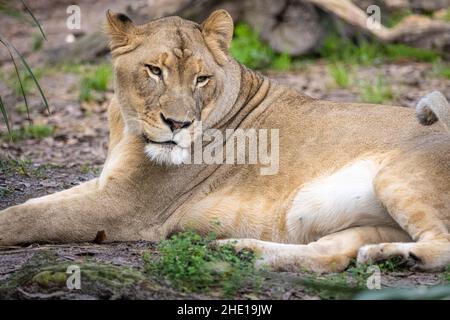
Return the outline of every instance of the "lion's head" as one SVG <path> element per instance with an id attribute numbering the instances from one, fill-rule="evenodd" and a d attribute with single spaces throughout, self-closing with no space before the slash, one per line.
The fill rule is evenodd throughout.
<path id="1" fill-rule="evenodd" d="M 180 164 L 188 156 L 193 134 L 193 127 L 196 122 L 202 121 L 203 125 L 212 126 L 220 120 L 226 112 L 227 107 L 237 95 L 236 90 L 230 87 L 230 83 L 236 82 L 237 67 L 229 55 L 228 50 L 232 39 L 233 29 L 233 20 L 225 10 L 219 10 L 212 13 L 201 25 L 178 17 L 170 17 L 154 20 L 142 25 L 135 25 L 126 15 L 107 12 L 107 32 L 110 37 L 110 46 L 113 58 L 115 89 L 128 132 L 142 136 L 145 142 L 145 151 L 150 158 L 161 163 Z"/>

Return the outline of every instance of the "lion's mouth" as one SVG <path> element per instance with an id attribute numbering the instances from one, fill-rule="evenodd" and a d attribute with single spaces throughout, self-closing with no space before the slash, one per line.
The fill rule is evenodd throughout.
<path id="1" fill-rule="evenodd" d="M 155 141 L 150 139 L 146 134 L 142 134 L 142 138 L 143 138 L 146 144 L 152 143 L 155 144 L 164 145 L 168 146 L 177 145 L 177 143 L 172 140 L 164 141 Z"/>

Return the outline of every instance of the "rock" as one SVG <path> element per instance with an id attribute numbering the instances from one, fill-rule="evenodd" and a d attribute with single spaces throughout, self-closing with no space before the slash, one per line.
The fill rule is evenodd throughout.
<path id="1" fill-rule="evenodd" d="M 285 52 L 295 56 L 306 54 L 314 51 L 320 44 L 324 31 L 320 23 L 319 16 L 316 8 L 311 4 L 298 0 L 289 1 L 289 0 L 280 1 L 262 0 L 245 1 L 244 20 L 250 24 L 255 30 L 259 31 L 261 38 L 267 42 L 277 52 L 281 53 Z"/>

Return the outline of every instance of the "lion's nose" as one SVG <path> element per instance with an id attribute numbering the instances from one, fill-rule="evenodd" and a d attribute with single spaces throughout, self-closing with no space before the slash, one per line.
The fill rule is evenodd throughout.
<path id="1" fill-rule="evenodd" d="M 169 118 L 166 118 L 161 112 L 161 118 L 163 121 L 165 123 L 170 127 L 171 131 L 175 131 L 175 130 L 189 127 L 192 123 L 192 121 L 177 121 L 173 119 Z"/>

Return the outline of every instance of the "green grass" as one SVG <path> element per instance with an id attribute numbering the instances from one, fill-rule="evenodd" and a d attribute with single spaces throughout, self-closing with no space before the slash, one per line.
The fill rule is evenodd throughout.
<path id="1" fill-rule="evenodd" d="M 14 193 L 14 188 L 9 186 L 4 186 L 6 187 L 0 187 L 0 198 L 10 195 Z"/>
<path id="2" fill-rule="evenodd" d="M 440 61 L 438 61 L 433 65 L 434 73 L 441 77 L 448 79 L 450 79 L 450 63 L 444 63 Z"/>
<path id="3" fill-rule="evenodd" d="M 402 265 L 402 258 L 398 257 L 394 257 L 392 258 L 387 260 L 379 263 L 377 264 L 381 271 L 384 272 L 393 272 L 404 271 L 406 270 L 404 265 Z"/>
<path id="4" fill-rule="evenodd" d="M 450 265 L 448 265 L 445 269 L 443 273 L 443 277 L 444 281 L 449 282 L 450 282 Z"/>
<path id="5" fill-rule="evenodd" d="M 96 166 L 92 166 L 92 165 L 86 163 L 86 164 L 81 165 L 81 166 L 79 169 L 80 173 L 84 174 L 88 174 L 91 173 L 97 175 L 99 175 L 101 172 L 101 167 Z"/>
<path id="6" fill-rule="evenodd" d="M 21 70 L 19 73 L 21 80 L 22 87 L 21 89 L 20 83 L 17 78 L 17 74 L 13 71 L 9 76 L 5 76 L 3 79 L 8 87 L 12 90 L 15 96 L 19 98 L 23 96 L 22 93 L 22 88 L 23 88 L 24 94 L 27 95 L 33 92 L 33 89 L 35 89 L 35 83 L 32 77 L 29 72 L 25 70 Z M 41 68 L 35 68 L 33 72 L 36 79 L 39 81 L 44 74 L 44 70 Z"/>
<path id="7" fill-rule="evenodd" d="M 31 35 L 32 40 L 31 45 L 31 50 L 35 52 L 40 50 L 41 49 L 42 49 L 44 42 L 44 40 L 41 33 L 35 32 Z"/>
<path id="8" fill-rule="evenodd" d="M 70 73 L 74 74 L 81 75 L 88 72 L 92 72 L 93 66 L 89 64 L 77 63 L 69 62 L 65 62 L 59 64 L 54 67 L 55 71 L 60 71 L 66 73 Z M 107 63 L 103 63 L 101 64 L 105 64 Z"/>
<path id="9" fill-rule="evenodd" d="M 275 55 L 271 63 L 270 68 L 280 71 L 285 71 L 291 69 L 293 66 L 293 60 L 289 54 L 287 53 L 283 53 L 281 54 Z"/>
<path id="10" fill-rule="evenodd" d="M 385 44 L 378 42 L 370 42 L 363 40 L 358 43 L 354 42 L 349 39 L 336 35 L 331 35 L 326 38 L 320 51 L 320 56 L 333 62 L 342 62 L 350 64 L 359 64 L 364 65 L 375 64 L 385 62 L 395 62 L 407 60 L 423 62 L 434 62 L 440 59 L 439 54 L 431 50 L 414 48 L 401 44 Z"/>
<path id="11" fill-rule="evenodd" d="M 96 100 L 96 93 L 107 91 L 109 83 L 112 77 L 112 69 L 110 65 L 105 64 L 101 64 L 88 72 L 81 80 L 80 89 L 80 96 L 79 94 L 80 101 L 84 101 L 83 102 Z"/>
<path id="12" fill-rule="evenodd" d="M 344 63 L 348 65 L 370 65 L 391 62 L 411 61 L 426 62 L 435 62 L 441 59 L 439 54 L 432 50 L 415 48 L 402 44 L 385 44 L 380 42 L 364 40 L 355 41 L 335 34 L 331 34 L 325 38 L 323 45 L 319 51 L 319 55 L 333 63 Z M 291 69 L 295 67 L 297 61 L 301 61 L 305 59 L 293 59 L 288 53 L 280 54 L 275 53 L 268 44 L 261 40 L 258 33 L 247 24 L 243 23 L 238 23 L 235 29 L 235 35 L 232 42 L 230 50 L 233 57 L 237 60 L 250 68 L 257 69 L 274 69 L 283 71 Z M 338 67 L 340 70 L 333 71 L 338 79 L 337 84 L 346 86 L 342 67 Z M 397 17 L 391 18 L 392 24 L 404 17 L 408 13 L 400 13 Z"/>
<path id="13" fill-rule="evenodd" d="M 394 98 L 392 90 L 389 85 L 385 84 L 379 76 L 374 83 L 368 82 L 363 83 L 360 88 L 360 96 L 362 101 L 367 103 L 380 104 L 386 103 L 390 101 Z"/>
<path id="14" fill-rule="evenodd" d="M 383 273 L 406 271 L 400 260 L 395 258 L 376 264 L 357 264 L 355 260 L 352 261 L 347 269 L 344 272 L 321 275 L 305 271 L 307 274 L 304 283 L 309 291 L 323 299 L 351 299 L 363 292 L 370 291 L 375 291 L 382 292 L 387 289 L 377 290 L 369 290 L 367 287 L 367 281 L 374 273 L 373 266 L 377 266 L 379 268 L 381 277 L 383 277 Z"/>
<path id="15" fill-rule="evenodd" d="M 22 115 L 27 114 L 27 108 L 25 104 L 24 103 L 20 103 L 15 106 L 15 110 L 20 114 Z"/>
<path id="16" fill-rule="evenodd" d="M 363 281 L 363 271 L 361 270 L 361 275 L 359 275 L 360 279 L 356 284 L 351 282 L 351 276 L 347 273 L 344 272 L 340 273 L 328 274 L 321 276 L 313 273 L 306 275 L 306 276 L 303 282 L 307 291 L 314 295 L 318 296 L 322 299 L 350 299 L 359 292 L 365 288 L 357 284 Z"/>
<path id="17" fill-rule="evenodd" d="M 91 168 L 89 164 L 83 164 L 80 168 L 80 172 L 84 174 L 87 174 L 91 172 Z"/>
<path id="18" fill-rule="evenodd" d="M 434 51 L 426 49 L 413 48 L 403 44 L 389 44 L 384 47 L 384 52 L 386 59 L 391 61 L 410 60 L 418 61 L 423 62 L 432 62 L 436 61 L 440 58 L 438 53 Z"/>
<path id="19" fill-rule="evenodd" d="M 18 174 L 24 176 L 41 178 L 45 177 L 45 170 L 53 166 L 50 164 L 37 166 L 32 164 L 31 160 L 25 159 L 0 158 L 0 172 L 2 175 L 9 174 Z"/>
<path id="20" fill-rule="evenodd" d="M 50 111 L 47 99 L 35 75 L 24 56 L 21 53 L 8 39 L 0 35 L 0 44 L 7 52 L 14 68 L 17 84 L 20 90 L 15 90 L 20 92 L 26 106 L 28 109 L 27 94 L 22 85 L 21 72 L 19 62 L 21 62 L 22 67 L 27 71 L 27 75 L 31 78 L 38 91 L 47 110 L 50 114 Z M 43 40 L 46 40 L 46 35 L 39 22 L 24 0 L 20 1 L 27 14 L 26 15 L 9 4 L 0 4 L 0 12 L 15 18 L 21 21 L 29 21 L 28 16 L 29 15 L 33 24 L 38 27 L 41 36 Z M 6 107 L 0 94 L 0 110 L 3 120 L 9 132 L 11 127 Z M 36 37 L 33 41 L 33 47 L 36 49 L 42 47 L 42 41 L 40 44 Z"/>
<path id="21" fill-rule="evenodd" d="M 329 60 L 333 62 L 343 62 L 353 64 L 367 64 L 376 61 L 379 57 L 377 45 L 364 41 L 363 41 L 358 45 L 352 42 L 348 39 L 346 39 L 337 35 L 331 35 L 326 37 L 322 46 L 319 52 L 321 57 Z"/>
<path id="22" fill-rule="evenodd" d="M 24 126 L 18 129 L 13 129 L 9 134 L 7 133 L 2 135 L 3 140 L 9 141 L 13 142 L 28 139 L 41 139 L 47 137 L 52 136 L 55 130 L 54 126 L 50 125 L 38 124 L 33 124 L 26 126 Z"/>
<path id="23" fill-rule="evenodd" d="M 351 66 L 349 66 L 339 62 L 338 62 L 330 64 L 327 69 L 329 74 L 333 78 L 336 85 L 340 88 L 347 88 L 353 83 L 352 76 Z"/>
<path id="24" fill-rule="evenodd" d="M 375 65 L 388 62 L 417 61 L 431 63 L 441 66 L 435 68 L 437 73 L 443 77 L 450 77 L 450 70 L 439 64 L 441 60 L 439 54 L 431 50 L 413 48 L 402 44 L 384 44 L 362 40 L 358 44 L 336 35 L 331 35 L 325 39 L 320 55 L 325 59 L 329 60 L 328 72 L 339 88 L 349 88 L 353 83 L 353 75 L 352 71 L 359 66 L 364 66 Z M 389 102 L 394 98 L 392 90 L 387 82 L 379 78 L 372 82 L 363 82 L 358 84 L 361 100 L 370 103 L 381 104 Z"/>
<path id="25" fill-rule="evenodd" d="M 290 69 L 292 66 L 292 59 L 288 53 L 279 54 L 275 53 L 271 47 L 268 44 L 261 40 L 259 34 L 247 24 L 243 23 L 237 23 L 234 33 L 234 37 L 232 41 L 230 51 L 232 55 L 236 60 L 250 68 L 255 69 L 263 69 L 267 68 L 271 69 L 282 70 L 281 71 Z"/>
<path id="26" fill-rule="evenodd" d="M 441 20 L 445 20 L 444 21 L 450 22 L 450 8 L 446 9 L 446 10 L 443 15 L 439 15 L 439 17 L 437 17 Z"/>
<path id="27" fill-rule="evenodd" d="M 212 241 L 216 238 L 212 235 L 204 238 L 197 234 L 192 232 L 185 232 L 174 235 L 170 239 L 161 241 L 158 246 L 159 258 L 154 258 L 147 255 L 144 257 L 147 271 L 152 274 L 164 277 L 175 287 L 180 290 L 187 292 L 207 292 L 213 289 L 221 290 L 222 294 L 227 297 L 231 297 L 241 288 L 247 286 L 257 286 L 258 274 L 254 269 L 255 256 L 252 252 L 244 251 L 236 253 L 232 246 L 222 246 L 215 249 L 212 245 Z"/>

